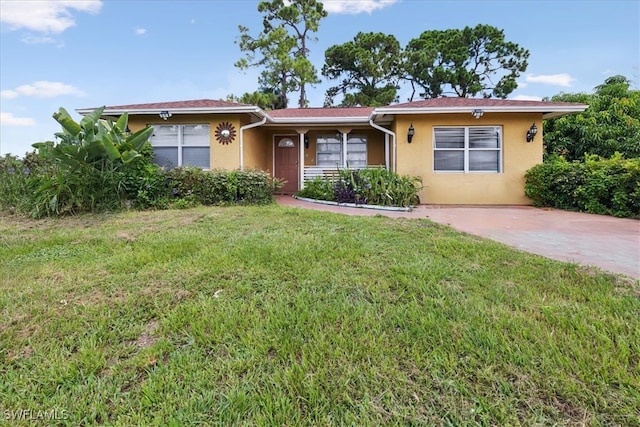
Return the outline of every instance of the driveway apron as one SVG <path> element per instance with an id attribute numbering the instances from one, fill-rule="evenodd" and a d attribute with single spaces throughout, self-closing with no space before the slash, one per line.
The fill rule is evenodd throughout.
<path id="1" fill-rule="evenodd" d="M 559 260 L 587 266 L 595 266 L 607 271 L 640 279 L 640 221 L 637 220 L 550 209 L 543 209 L 526 206 L 465 206 L 421 205 L 409 212 L 403 212 L 327 205 L 297 200 L 289 196 L 276 196 L 277 203 L 281 205 L 326 211 L 343 214 L 367 216 L 382 215 L 390 217 L 419 218 L 426 218 L 438 223 L 450 226 L 457 230 L 491 239 L 528 252 Z"/>

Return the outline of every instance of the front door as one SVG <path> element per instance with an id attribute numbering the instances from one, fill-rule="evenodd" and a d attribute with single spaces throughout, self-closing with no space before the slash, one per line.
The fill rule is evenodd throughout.
<path id="1" fill-rule="evenodd" d="M 286 181 L 285 186 L 279 191 L 285 194 L 292 194 L 298 191 L 299 172 L 298 168 L 299 160 L 299 142 L 297 136 L 278 136 L 275 141 L 275 177 L 280 179 Z"/>

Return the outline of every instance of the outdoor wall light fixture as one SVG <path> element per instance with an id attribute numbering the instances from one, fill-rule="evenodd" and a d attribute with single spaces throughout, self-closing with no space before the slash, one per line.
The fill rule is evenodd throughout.
<path id="1" fill-rule="evenodd" d="M 415 134 L 415 130 L 412 124 L 411 124 L 408 130 L 407 139 L 408 143 L 411 143 L 413 138 Z"/>
<path id="2" fill-rule="evenodd" d="M 484 112 L 482 109 L 475 109 L 472 111 L 472 115 L 477 119 L 478 119 L 483 116 Z"/>
<path id="3" fill-rule="evenodd" d="M 168 111 L 165 110 L 160 112 L 159 115 L 163 120 L 167 120 L 168 118 L 172 117 L 172 113 Z"/>
<path id="4" fill-rule="evenodd" d="M 533 123 L 527 132 L 526 136 L 526 140 L 528 143 L 533 141 L 536 135 L 538 130 L 535 123 Z"/>
<path id="5" fill-rule="evenodd" d="M 309 138 L 306 134 L 304 137 L 304 145 L 305 149 L 309 149 Z"/>

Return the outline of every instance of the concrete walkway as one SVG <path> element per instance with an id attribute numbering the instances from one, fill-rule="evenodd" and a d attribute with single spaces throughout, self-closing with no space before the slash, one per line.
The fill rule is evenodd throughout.
<path id="1" fill-rule="evenodd" d="M 333 206 L 301 201 L 288 196 L 276 196 L 277 203 L 281 205 L 326 211 L 343 214 L 367 216 L 384 215 L 389 217 L 426 218 L 438 223 L 450 226 L 457 230 L 485 237 L 525 251 L 541 255 L 550 258 L 585 265 L 595 266 L 607 271 L 626 275 L 640 280 L 640 221 L 636 220 L 550 209 L 542 209 L 526 206 L 452 206 L 420 205 L 410 212 L 402 212 Z"/>

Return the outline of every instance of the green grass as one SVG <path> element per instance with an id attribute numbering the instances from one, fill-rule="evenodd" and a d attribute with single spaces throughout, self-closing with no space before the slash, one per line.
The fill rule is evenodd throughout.
<path id="1" fill-rule="evenodd" d="M 267 426 L 328 425 L 640 425 L 640 287 L 638 282 L 525 253 L 424 220 L 353 217 L 274 206 L 213 208 L 91 216 L 37 221 L 0 216 L 0 424 L 29 425 L 39 416 L 58 419 L 36 421 L 43 425 L 263 425 Z"/>

